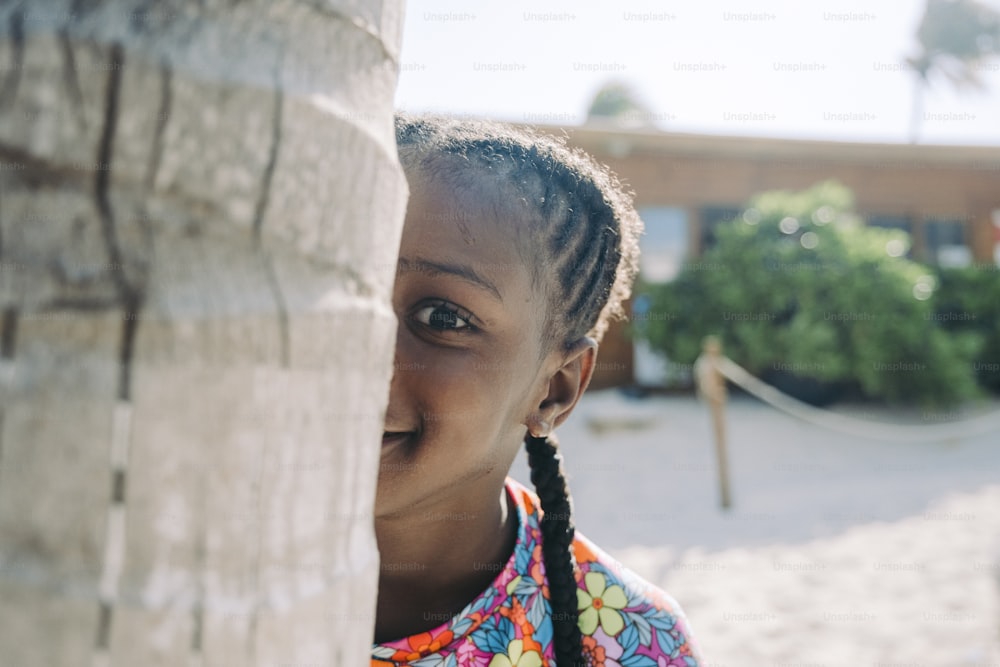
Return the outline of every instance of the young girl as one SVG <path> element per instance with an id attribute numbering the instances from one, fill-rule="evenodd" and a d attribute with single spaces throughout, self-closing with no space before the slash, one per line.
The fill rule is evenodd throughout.
<path id="1" fill-rule="evenodd" d="M 569 494 L 554 431 L 567 418 L 591 379 L 599 342 L 610 317 L 620 316 L 637 268 L 639 218 L 615 177 L 588 157 L 550 137 L 495 124 L 425 117 L 397 119 L 397 142 L 411 191 L 392 302 L 399 321 L 394 375 L 386 414 L 375 524 L 382 559 L 372 665 L 512 667 L 622 665 L 629 667 L 702 664 L 682 611 L 669 596 L 641 580 L 574 530 Z M 527 449 L 535 494 L 506 476 L 522 444 Z"/>

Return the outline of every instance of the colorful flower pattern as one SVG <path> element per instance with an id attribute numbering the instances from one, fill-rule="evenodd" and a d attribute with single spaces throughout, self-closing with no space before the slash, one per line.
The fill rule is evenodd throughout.
<path id="1" fill-rule="evenodd" d="M 540 510 L 537 495 L 508 477 L 506 490 L 517 508 L 520 529 L 512 556 L 492 584 L 453 619 L 428 632 L 372 646 L 372 667 L 551 667 L 555 665 L 549 592 L 541 555 Z M 578 533 L 573 546 L 580 570 L 577 585 L 579 623 L 583 637 L 583 654 L 590 667 L 698 667 L 704 663 L 690 633 L 685 616 L 674 599 L 627 570 Z"/>

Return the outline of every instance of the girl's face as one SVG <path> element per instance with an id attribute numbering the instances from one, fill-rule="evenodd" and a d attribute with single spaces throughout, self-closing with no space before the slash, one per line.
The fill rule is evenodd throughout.
<path id="1" fill-rule="evenodd" d="M 389 517 L 421 511 L 432 517 L 430 509 L 451 503 L 476 488 L 487 488 L 505 477 L 521 445 L 526 427 L 546 400 L 552 372 L 562 364 L 561 354 L 541 354 L 546 302 L 540 288 L 534 287 L 517 238 L 522 224 L 517 220 L 497 219 L 495 207 L 468 193 L 458 193 L 418 174 L 409 174 L 411 194 L 403 230 L 393 300 L 398 326 L 394 372 L 386 417 L 375 516 Z"/>

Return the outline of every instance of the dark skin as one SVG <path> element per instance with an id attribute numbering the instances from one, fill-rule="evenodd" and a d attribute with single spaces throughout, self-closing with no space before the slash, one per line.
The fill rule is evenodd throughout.
<path id="1" fill-rule="evenodd" d="M 568 417 L 590 381 L 598 348 L 595 340 L 585 337 L 568 346 L 546 344 L 543 330 L 549 299 L 540 286 L 533 285 L 517 222 L 498 220 L 494 210 L 471 193 L 461 194 L 419 174 L 408 174 L 411 195 L 403 231 L 393 304 L 398 320 L 395 368 L 385 422 L 380 474 L 375 507 L 375 528 L 381 561 L 374 641 L 385 642 L 427 631 L 446 622 L 486 589 L 511 556 L 517 536 L 517 517 L 504 489 L 504 480 L 528 430 L 536 436 L 547 435 Z"/>

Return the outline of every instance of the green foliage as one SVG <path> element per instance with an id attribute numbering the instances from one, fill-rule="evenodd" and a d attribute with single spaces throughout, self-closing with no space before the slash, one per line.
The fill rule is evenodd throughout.
<path id="1" fill-rule="evenodd" d="M 740 219 L 717 227 L 717 244 L 685 267 L 675 281 L 667 284 L 639 286 L 651 299 L 650 316 L 639 321 L 633 331 L 676 363 L 693 363 L 707 334 L 720 335 L 727 355 L 758 376 L 786 370 L 800 377 L 829 382 L 850 382 L 871 398 L 928 405 L 958 402 L 977 394 L 971 363 L 981 341 L 974 332 L 946 332 L 935 319 L 931 300 L 937 281 L 928 269 L 904 258 L 910 240 L 904 232 L 866 227 L 852 211 L 852 192 L 835 182 L 825 182 L 801 192 L 770 191 L 754 198 Z"/>
<path id="2" fill-rule="evenodd" d="M 588 120 L 599 118 L 607 119 L 619 122 L 628 122 L 632 124 L 648 124 L 642 120 L 650 118 L 650 112 L 646 105 L 641 101 L 637 92 L 630 85 L 620 82 L 612 82 L 603 86 L 596 94 L 588 109 Z"/>
<path id="3" fill-rule="evenodd" d="M 973 368 L 980 384 L 994 392 L 1000 393 L 1000 270 L 993 268 L 969 268 L 941 270 L 940 275 L 940 287 L 935 297 L 935 317 L 945 330 L 956 333 L 975 333 L 982 337 L 983 344 L 979 353 L 974 359 Z"/>
<path id="4" fill-rule="evenodd" d="M 976 86 L 981 85 L 981 77 L 976 66 L 993 55 L 1000 53 L 1000 13 L 977 0 L 928 0 L 917 34 L 919 52 L 908 60 L 922 80 L 927 80 L 930 73 L 936 71 L 957 85 L 970 84 Z"/>
<path id="5" fill-rule="evenodd" d="M 977 0 L 927 0 L 924 13 L 916 33 L 918 51 L 906 59 L 917 78 L 917 84 L 914 88 L 911 115 L 911 142 L 917 141 L 921 125 L 924 87 L 937 77 L 942 77 L 958 88 L 984 88 L 981 73 L 986 62 L 1000 53 L 1000 12 Z"/>

